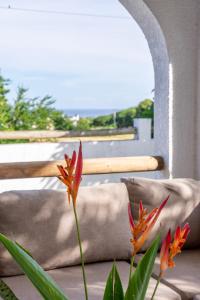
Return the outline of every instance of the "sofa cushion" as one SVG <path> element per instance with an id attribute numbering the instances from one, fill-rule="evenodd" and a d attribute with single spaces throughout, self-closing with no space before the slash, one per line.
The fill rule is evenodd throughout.
<path id="1" fill-rule="evenodd" d="M 48 271 L 48 274 L 53 277 L 56 282 L 63 290 L 70 300 L 80 300 L 84 299 L 84 292 L 81 269 L 80 267 L 70 267 L 66 268 L 62 268 L 54 270 Z M 106 281 L 109 273 L 112 267 L 111 261 L 106 263 L 99 263 L 86 265 L 86 273 L 87 277 L 89 300 L 102 300 Z M 21 300 L 40 300 L 41 298 L 38 293 L 31 284 L 26 277 L 21 275 L 22 276 L 17 276 L 5 278 L 4 279 L 8 285 L 9 285 L 19 298 Z M 156 294 L 155 300 L 179 300 L 181 299 L 180 295 L 161 283 Z M 126 288 L 128 280 L 129 270 L 129 264 L 125 262 L 117 262 L 117 266 L 121 277 L 124 289 Z M 151 279 L 146 299 L 150 299 L 157 280 Z"/>
<path id="2" fill-rule="evenodd" d="M 164 272 L 164 277 L 162 281 L 164 283 L 173 289 L 179 292 L 183 300 L 192 299 L 197 295 L 200 294 L 200 248 L 195 250 L 185 250 L 180 254 L 175 257 L 175 267 L 172 269 L 167 269 L 165 273 Z M 158 256 L 155 263 L 154 271 L 154 275 L 158 276 L 160 269 L 160 260 Z M 137 263 L 142 256 L 141 254 L 136 257 L 136 261 Z"/>
<path id="3" fill-rule="evenodd" d="M 130 201 L 133 203 L 132 208 L 132 212 L 135 219 L 138 218 L 139 201 L 142 200 L 144 205 L 149 211 L 160 205 L 161 201 L 165 199 L 170 194 L 170 198 L 167 204 L 164 208 L 160 216 L 151 233 L 150 237 L 142 249 L 146 250 L 153 240 L 158 231 L 162 232 L 163 238 L 170 227 L 174 231 L 177 225 L 189 222 L 191 229 L 188 239 L 185 246 L 187 248 L 192 248 L 200 246 L 199 232 L 200 230 L 200 182 L 190 179 L 155 180 L 140 178 L 135 178 L 127 179 L 123 178 L 122 180 L 127 186 Z"/>
<path id="4" fill-rule="evenodd" d="M 34 258 L 46 269 L 75 265 L 80 263 L 79 247 L 78 246 L 72 204 L 69 205 L 65 191 L 45 190 L 32 191 L 13 191 L 0 194 L 0 232 L 19 243 L 30 251 Z M 116 259 L 129 259 L 131 251 L 130 240 L 130 232 L 127 213 L 128 196 L 125 184 L 119 183 L 117 184 L 106 184 L 95 187 L 81 187 L 77 201 L 77 213 L 79 218 L 85 262 L 91 262 L 104 261 Z M 1 245 L 0 250 L 0 276 L 6 276 L 13 275 L 22 273 L 19 269 L 6 250 Z"/>

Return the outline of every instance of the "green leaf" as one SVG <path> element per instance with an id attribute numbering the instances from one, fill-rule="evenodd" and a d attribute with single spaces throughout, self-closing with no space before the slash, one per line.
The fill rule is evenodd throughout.
<path id="1" fill-rule="evenodd" d="M 125 295 L 125 300 L 144 300 L 148 286 L 150 278 L 152 273 L 155 260 L 160 242 L 160 236 L 158 236 L 154 241 L 151 246 L 147 251 L 139 263 L 135 271 L 132 276 L 128 286 L 128 288 Z"/>
<path id="2" fill-rule="evenodd" d="M 53 280 L 39 265 L 30 255 L 26 253 L 20 245 L 20 247 L 14 242 L 10 240 L 5 236 L 2 234 L 0 234 L 0 241 L 9 252 L 30 280 L 32 283 L 43 297 L 46 300 L 52 300 L 50 299 L 59 300 L 67 300 L 67 298 L 62 291 Z"/>
<path id="3" fill-rule="evenodd" d="M 12 291 L 2 279 L 0 279 L 0 297 L 4 300 L 19 300 Z"/>
<path id="4" fill-rule="evenodd" d="M 108 277 L 106 284 L 106 288 L 105 288 L 103 300 L 123 300 L 124 298 L 123 288 L 122 285 L 120 277 L 116 266 L 115 263 L 114 263 L 111 271 Z"/>
<path id="5" fill-rule="evenodd" d="M 30 256 L 33 258 L 32 254 L 26 249 L 18 243 L 15 241 L 16 244 L 25 252 Z"/>

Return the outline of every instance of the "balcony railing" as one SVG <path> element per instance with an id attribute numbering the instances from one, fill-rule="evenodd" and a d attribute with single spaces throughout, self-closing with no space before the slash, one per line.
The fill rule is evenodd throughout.
<path id="1" fill-rule="evenodd" d="M 137 172 L 141 172 L 158 171 L 164 169 L 164 161 L 162 157 L 158 156 L 135 156 L 131 157 L 119 157 L 101 158 L 85 159 L 83 162 L 83 174 L 87 175 L 104 174 L 120 173 Z M 25 178 L 48 177 L 55 177 L 59 175 L 57 165 L 66 163 L 62 160 L 56 160 L 54 161 L 46 161 L 24 162 L 0 163 L 0 179 L 10 179 Z"/>
<path id="2" fill-rule="evenodd" d="M 83 137 L 93 137 L 98 136 L 96 137 L 105 136 L 123 135 L 130 134 L 135 134 L 137 129 L 133 128 L 123 128 L 121 129 L 101 129 L 97 130 L 79 131 L 58 131 L 60 130 L 54 131 L 49 130 L 43 131 L 44 130 L 30 131 L 0 131 L 0 139 L 7 140 L 25 139 L 30 140 L 37 139 L 35 140 L 42 139 L 53 139 L 62 138 Z"/>

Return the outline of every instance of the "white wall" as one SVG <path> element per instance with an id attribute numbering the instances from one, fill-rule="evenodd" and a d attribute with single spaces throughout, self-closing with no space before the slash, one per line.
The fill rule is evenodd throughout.
<path id="1" fill-rule="evenodd" d="M 166 42 L 169 58 L 169 63 L 171 68 L 170 77 L 171 86 L 169 92 L 169 99 L 171 107 L 172 137 L 171 136 L 172 148 L 172 173 L 173 177 L 195 177 L 195 164 L 196 166 L 195 155 L 196 148 L 195 144 L 196 124 L 196 102 L 197 80 L 197 51 L 198 47 L 197 40 L 197 23 L 198 19 L 197 0 L 170 0 L 166 1 L 158 0 L 145 0 L 145 1 L 157 19 L 162 29 Z"/>
<path id="2" fill-rule="evenodd" d="M 197 110 L 196 123 L 196 139 L 197 143 L 196 148 L 196 176 L 199 180 L 200 178 L 200 20 L 198 23 L 198 35 L 197 33 L 198 39 L 198 61 L 197 80 L 197 107 L 196 112 Z M 199 1 L 198 13 L 199 19 L 200 17 L 200 3 Z"/>
<path id="3" fill-rule="evenodd" d="M 166 163 L 165 165 L 166 167 L 164 171 L 159 173 L 157 177 L 169 177 L 171 171 L 169 165 L 170 165 L 169 134 L 169 98 L 168 100 L 169 92 L 169 60 L 164 36 L 159 24 L 157 20 L 151 11 L 145 3 L 141 0 L 119 0 L 122 4 L 129 12 L 138 24 L 147 40 L 152 57 L 154 69 L 155 93 L 154 120 L 155 128 L 154 126 L 155 145 L 156 149 L 155 150 L 157 155 L 161 155 L 164 159 Z"/>
<path id="4" fill-rule="evenodd" d="M 163 153 L 167 158 L 167 151 L 169 156 L 168 165 L 169 176 L 176 177 L 197 177 L 196 167 L 197 163 L 196 159 L 197 153 L 196 137 L 198 132 L 197 123 L 197 86 L 200 82 L 197 82 L 198 48 L 198 43 L 199 37 L 197 27 L 199 20 L 198 0 L 146 0 L 142 1 L 132 0 L 120 0 L 133 16 L 138 16 L 136 3 L 140 3 L 140 9 L 142 8 L 146 15 L 146 19 L 142 17 L 137 20 L 143 31 L 148 41 L 154 64 L 156 88 L 160 92 L 156 92 L 155 115 L 156 147 L 159 153 L 159 147 L 163 149 Z M 168 60 L 168 67 L 166 65 L 166 57 L 160 56 L 161 61 L 158 60 L 159 56 L 157 52 L 160 53 L 167 50 Z M 168 68 L 168 78 L 165 73 L 166 80 L 169 84 L 163 85 L 163 74 Z M 166 44 L 166 49 L 160 47 L 163 36 Z M 154 24 L 158 21 L 155 27 L 149 13 L 151 12 L 155 19 Z M 162 92 L 165 96 L 167 88 L 168 97 L 163 97 Z M 161 33 L 157 29 L 160 25 Z M 158 77 L 162 78 L 159 83 Z M 148 7 L 150 12 L 146 12 Z M 154 35 L 153 31 L 157 32 Z M 143 9 L 141 6 L 143 2 Z M 163 101 L 166 101 L 164 105 Z"/>
<path id="5" fill-rule="evenodd" d="M 79 143 L 75 142 L 71 143 L 33 143 L 27 144 L 5 145 L 0 145 L 0 162 L 4 162 L 39 161 L 63 159 L 64 153 L 71 154 L 74 149 L 78 149 Z M 116 141 L 83 142 L 83 154 L 84 158 L 90 158 L 122 156 L 149 155 L 154 155 L 154 139 L 143 141 L 138 140 Z M 38 178 L 34 179 L 0 180 L 0 192 L 13 189 L 28 189 L 51 188 L 60 188 L 64 187 L 60 183 L 57 178 Z M 126 176 L 129 174 L 116 174 L 114 175 L 96 175 L 84 176 L 82 184 L 85 185 L 90 185 L 108 182 L 118 182 L 122 176 Z M 154 171 L 149 173 L 141 173 L 140 176 L 155 176 Z M 134 176 L 133 172 L 130 176 Z M 138 173 L 134 175 L 138 176 Z"/>

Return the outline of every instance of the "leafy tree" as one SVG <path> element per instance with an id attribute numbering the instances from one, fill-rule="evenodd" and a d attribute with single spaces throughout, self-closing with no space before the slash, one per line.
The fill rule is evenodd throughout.
<path id="1" fill-rule="evenodd" d="M 146 99 L 139 103 L 139 104 L 137 108 L 137 110 L 136 117 L 141 118 L 149 118 L 153 119 L 154 107 L 154 102 L 150 99 Z"/>
<path id="2" fill-rule="evenodd" d="M 54 110 L 51 105 L 55 103 L 55 101 L 51 96 L 47 95 L 41 99 L 37 98 L 33 99 L 33 106 L 34 104 L 33 111 L 33 118 L 34 116 L 33 128 L 35 128 L 39 130 L 54 129 L 54 123 L 52 119 L 52 115 L 54 111 Z"/>
<path id="3" fill-rule="evenodd" d="M 53 119 L 54 128 L 57 130 L 70 130 L 74 129 L 74 126 L 71 120 L 60 111 L 54 110 L 51 115 L 52 121 Z"/>
<path id="4" fill-rule="evenodd" d="M 110 115 L 99 116 L 93 119 L 92 125 L 95 127 L 107 127 L 111 125 L 114 125 L 114 118 L 113 114 L 108 114 Z"/>
<path id="5" fill-rule="evenodd" d="M 134 107 L 130 108 L 129 108 L 121 111 L 116 114 L 116 123 L 118 128 L 121 128 L 133 126 L 133 119 L 135 118 L 136 114 L 136 108 Z"/>
<path id="6" fill-rule="evenodd" d="M 32 112 L 34 105 L 34 100 L 32 99 L 27 99 L 26 96 L 27 89 L 26 89 L 23 87 L 18 87 L 17 95 L 12 108 L 12 126 L 14 130 L 31 130 L 33 125 L 33 116 Z"/>
<path id="7" fill-rule="evenodd" d="M 106 115 L 93 118 L 81 118 L 76 127 L 75 127 L 70 119 L 66 115 L 51 106 L 56 102 L 52 97 L 47 95 L 42 98 L 37 97 L 33 98 L 27 97 L 27 92 L 28 90 L 23 87 L 18 87 L 16 98 L 13 106 L 10 105 L 6 95 L 10 92 L 9 87 L 10 81 L 4 78 L 0 74 L 0 130 L 45 130 L 49 129 L 64 130 L 70 130 L 74 129 L 79 130 L 88 130 L 92 127 L 113 127 L 117 126 L 119 128 L 128 127 L 133 125 L 133 118 L 152 118 L 152 129 L 153 127 L 154 102 L 150 99 L 146 99 L 139 103 L 138 107 L 133 107 L 117 112 L 115 120 L 113 114 Z"/>
<path id="8" fill-rule="evenodd" d="M 9 90 L 8 86 L 10 83 L 11 82 L 7 79 L 4 79 L 0 74 L 0 130 L 6 130 L 10 129 L 11 123 L 11 107 L 6 97 L 10 90 Z"/>
<path id="9" fill-rule="evenodd" d="M 14 130 L 46 130 L 50 129 L 65 130 L 71 130 L 73 127 L 73 125 L 69 118 L 65 116 L 62 112 L 58 111 L 51 106 L 56 102 L 52 97 L 47 95 L 42 98 L 27 98 L 26 93 L 27 95 L 27 89 L 21 87 L 18 88 L 17 96 L 12 109 L 12 125 Z"/>
<path id="10" fill-rule="evenodd" d="M 84 130 L 89 130 L 90 128 L 91 122 L 89 118 L 81 118 L 78 122 L 76 128 L 76 130 L 81 130 L 79 131 Z"/>

